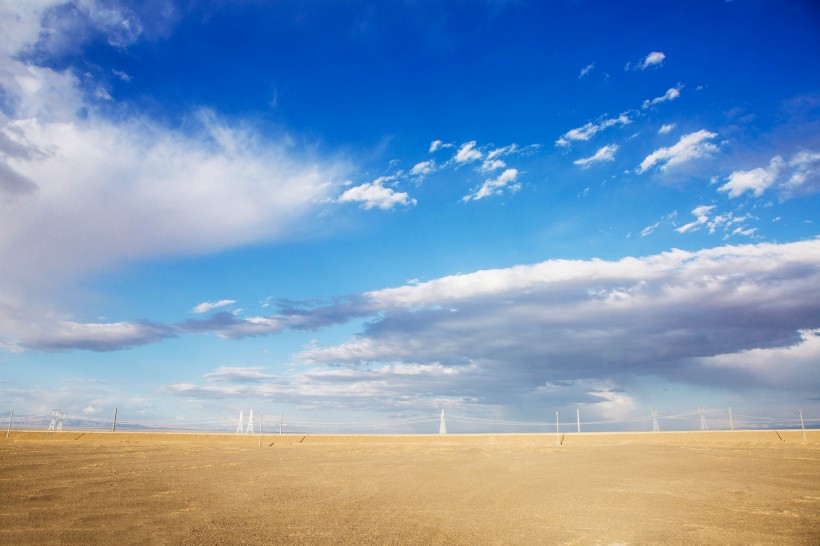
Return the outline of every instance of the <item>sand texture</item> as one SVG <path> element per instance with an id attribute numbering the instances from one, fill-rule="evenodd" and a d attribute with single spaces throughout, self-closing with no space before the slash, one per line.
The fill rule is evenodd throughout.
<path id="1" fill-rule="evenodd" d="M 656 433 L 640 434 L 566 434 L 560 446 L 555 435 L 346 436 L 173 434 L 64 432 L 56 433 L 13 431 L 9 441 L 0 440 L 0 544 L 186 544 L 191 545 L 258 544 L 820 544 L 820 431 L 810 431 L 805 446 L 800 431 Z"/>

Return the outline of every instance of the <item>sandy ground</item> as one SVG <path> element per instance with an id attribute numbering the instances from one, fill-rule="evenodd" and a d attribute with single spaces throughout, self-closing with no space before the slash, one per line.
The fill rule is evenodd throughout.
<path id="1" fill-rule="evenodd" d="M 0 544 L 388 544 L 820 544 L 820 431 L 810 431 L 805 446 L 800 431 L 656 433 L 644 434 L 566 434 L 560 446 L 555 435 L 341 436 L 258 436 L 72 432 L 54 433 L 12 431 L 9 441 L 0 440 Z"/>

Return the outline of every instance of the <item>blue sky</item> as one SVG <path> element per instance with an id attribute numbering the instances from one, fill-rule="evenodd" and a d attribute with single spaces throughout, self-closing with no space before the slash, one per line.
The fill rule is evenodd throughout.
<path id="1" fill-rule="evenodd" d="M 41 417 L 57 406 L 75 419 L 106 421 L 113 414 L 147 425 L 232 427 L 240 410 L 286 415 L 293 428 L 354 422 L 350 430 L 435 432 L 438 411 L 454 416 L 447 430 L 530 430 L 510 423 L 552 422 L 556 410 L 570 423 L 579 409 L 585 422 L 617 421 L 617 428 L 644 428 L 651 409 L 669 417 L 707 407 L 718 424 L 729 406 L 751 426 L 793 423 L 799 408 L 810 418 L 820 417 L 820 241 L 817 230 L 820 177 L 820 11 L 813 2 L 480 2 L 141 2 L 4 1 L 0 18 L 0 410 Z M 667 420 L 663 427 L 686 427 L 690 422 Z"/>

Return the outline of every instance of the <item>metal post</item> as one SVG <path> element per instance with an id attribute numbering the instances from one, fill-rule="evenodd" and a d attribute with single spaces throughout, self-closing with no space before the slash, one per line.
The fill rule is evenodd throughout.
<path id="1" fill-rule="evenodd" d="M 557 411 L 555 412 L 556 420 L 556 430 L 557 440 L 560 444 L 560 436 L 559 419 L 559 415 Z"/>
<path id="2" fill-rule="evenodd" d="M 806 435 L 805 430 L 803 417 L 802 413 L 802 409 L 799 410 L 799 411 L 801 423 L 801 427 L 803 436 L 803 440 L 804 446 L 806 443 Z"/>
<path id="3" fill-rule="evenodd" d="M 12 423 L 14 412 L 14 408 L 12 408 L 7 429 L 6 440 L 8 440 Z"/>
<path id="4" fill-rule="evenodd" d="M 280 436 L 283 432 L 283 410 L 280 415 L 279 432 Z"/>
<path id="5" fill-rule="evenodd" d="M 733 432 L 734 430 L 734 426 L 732 408 L 730 407 L 728 408 L 730 427 Z"/>
<path id="6" fill-rule="evenodd" d="M 577 415 L 577 432 L 581 433 L 580 416 L 580 410 L 578 409 L 576 409 Z"/>
<path id="7" fill-rule="evenodd" d="M 115 412 L 113 422 L 112 428 L 112 432 L 116 432 L 117 416 L 118 408 L 115 408 Z"/>

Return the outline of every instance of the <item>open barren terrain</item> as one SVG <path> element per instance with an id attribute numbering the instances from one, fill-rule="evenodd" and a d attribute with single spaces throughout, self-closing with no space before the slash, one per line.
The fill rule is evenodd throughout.
<path id="1" fill-rule="evenodd" d="M 555 435 L 341 436 L 179 434 L 72 432 L 52 433 L 13 431 L 8 441 L 0 441 L 0 544 L 275 544 L 280 543 L 349 544 L 820 544 L 820 433 L 811 430 L 805 445 L 800 431 L 722 432 L 626 434 L 566 434 L 560 444 Z"/>

